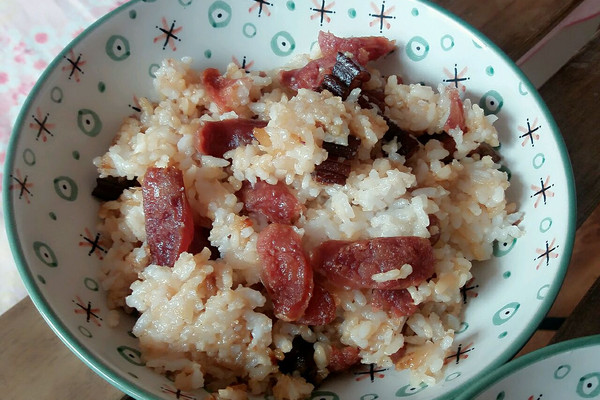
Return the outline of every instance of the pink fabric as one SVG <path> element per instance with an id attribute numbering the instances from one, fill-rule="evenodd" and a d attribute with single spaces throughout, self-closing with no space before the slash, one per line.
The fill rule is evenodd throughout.
<path id="1" fill-rule="evenodd" d="M 33 86 L 45 68 L 60 51 L 74 38 L 95 20 L 126 1 L 120 0 L 0 0 L 0 78 L 0 171 L 2 171 L 8 143 L 13 126 L 22 105 Z M 0 229 L 0 314 L 1 314 L 26 296 L 26 291 L 18 275 L 9 247 L 4 229 Z M 4 226 L 3 215 L 0 207 L 0 223 Z"/>

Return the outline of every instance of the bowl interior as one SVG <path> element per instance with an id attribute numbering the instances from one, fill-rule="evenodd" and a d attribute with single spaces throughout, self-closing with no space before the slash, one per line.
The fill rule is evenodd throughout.
<path id="1" fill-rule="evenodd" d="M 138 98 L 155 97 L 151 79 L 162 58 L 191 56 L 195 68 L 215 67 L 222 69 L 232 61 L 253 70 L 274 68 L 285 64 L 296 54 L 309 52 L 320 30 L 328 30 L 339 36 L 383 35 L 396 40 L 399 49 L 380 64 L 383 72 L 401 74 L 406 82 L 456 86 L 489 114 L 496 114 L 504 168 L 511 173 L 510 199 L 526 214 L 521 224 L 526 233 L 521 239 L 496 245 L 492 260 L 474 265 L 474 279 L 464 287 L 465 310 L 443 381 L 434 386 L 410 386 L 407 373 L 366 367 L 327 382 L 313 397 L 332 399 L 357 398 L 364 399 L 410 397 L 416 399 L 458 396 L 462 388 L 511 358 L 531 335 L 555 299 L 568 263 L 574 236 L 575 200 L 571 167 L 558 128 L 534 88 L 510 60 L 489 41 L 453 16 L 431 4 L 414 0 L 320 2 L 304 0 L 273 2 L 167 0 L 146 0 L 127 3 L 90 27 L 54 60 L 35 87 L 16 124 L 8 152 L 4 180 L 7 229 L 16 260 L 33 302 L 58 335 L 82 360 L 116 386 L 135 397 L 171 399 L 175 390 L 173 383 L 144 367 L 135 338 L 129 333 L 134 321 L 125 317 L 118 329 L 109 328 L 105 295 L 98 279 L 99 263 L 107 250 L 96 230 L 98 202 L 90 196 L 97 175 L 91 160 L 106 151 L 124 116 L 139 114 Z M 204 399 L 205 391 L 185 394 L 189 398 Z"/>

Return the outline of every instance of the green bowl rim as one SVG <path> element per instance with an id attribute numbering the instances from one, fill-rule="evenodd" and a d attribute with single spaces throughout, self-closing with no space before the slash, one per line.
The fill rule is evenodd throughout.
<path id="1" fill-rule="evenodd" d="M 600 334 L 572 339 L 547 346 L 531 352 L 505 364 L 480 380 L 466 390 L 462 396 L 465 399 L 472 399 L 483 392 L 492 385 L 507 377 L 517 373 L 524 368 L 561 353 L 571 351 L 576 349 L 596 346 L 600 345 Z"/>

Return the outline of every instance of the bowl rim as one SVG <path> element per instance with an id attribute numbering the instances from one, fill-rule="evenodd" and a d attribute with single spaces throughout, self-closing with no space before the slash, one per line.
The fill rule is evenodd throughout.
<path id="1" fill-rule="evenodd" d="M 552 344 L 533 351 L 503 365 L 498 369 L 487 375 L 466 390 L 461 396 L 455 399 L 472 399 L 481 394 L 494 384 L 512 375 L 518 374 L 521 370 L 527 367 L 559 354 L 578 349 L 600 345 L 600 334 L 576 338 Z"/>
<path id="2" fill-rule="evenodd" d="M 48 75 L 53 72 L 69 50 L 86 38 L 106 22 L 127 9 L 145 0 L 132 0 L 110 11 L 92 23 L 62 49 L 41 74 L 23 104 L 14 124 L 7 148 L 2 180 L 3 188 L 2 198 L 6 233 L 14 260 L 29 296 L 47 324 L 68 348 L 91 369 L 111 384 L 128 395 L 138 398 L 161 400 L 157 396 L 135 383 L 123 377 L 82 344 L 69 330 L 48 304 L 28 267 L 16 230 L 13 202 L 9 188 L 19 134 L 23 127 L 27 111 L 35 100 Z M 566 146 L 559 128 L 540 94 L 528 78 L 508 55 L 486 36 L 471 25 L 450 11 L 427 0 L 414 0 L 455 23 L 486 47 L 490 48 L 522 82 L 523 86 L 533 98 L 547 121 L 559 151 L 560 159 L 567 182 L 567 199 L 569 216 L 566 231 L 566 236 L 562 261 L 545 297 L 528 325 L 496 360 L 487 367 L 466 380 L 459 386 L 435 399 L 461 398 L 464 388 L 484 378 L 487 383 L 489 373 L 509 361 L 526 343 L 533 334 L 555 300 L 561 287 L 572 255 L 576 226 L 576 193 L 572 167 Z"/>

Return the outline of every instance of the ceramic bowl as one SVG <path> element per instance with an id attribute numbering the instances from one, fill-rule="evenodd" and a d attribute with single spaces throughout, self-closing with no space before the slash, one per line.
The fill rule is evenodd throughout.
<path id="1" fill-rule="evenodd" d="M 14 255 L 32 300 L 54 331 L 87 365 L 126 393 L 138 398 L 173 399 L 176 392 L 172 382 L 145 367 L 135 338 L 129 333 L 134 320 L 125 318 L 119 329 L 108 328 L 106 299 L 98 279 L 99 264 L 106 251 L 96 229 L 98 202 L 90 196 L 97 175 L 91 160 L 106 151 L 124 116 L 139 113 L 137 99 L 143 96 L 153 98 L 152 77 L 162 58 L 192 56 L 194 68 L 224 67 L 232 61 L 254 70 L 275 68 L 288 62 L 295 54 L 308 52 L 322 29 L 340 36 L 384 35 L 395 40 L 400 49 L 387 58 L 381 68 L 386 73 L 401 73 L 405 81 L 456 86 L 489 114 L 496 114 L 504 167 L 511 175 L 510 199 L 526 214 L 521 224 L 526 233 L 520 239 L 496 244 L 492 260 L 473 266 L 474 279 L 463 288 L 465 311 L 442 380 L 436 385 L 411 387 L 407 373 L 365 367 L 328 381 L 313 394 L 313 399 L 386 399 L 408 397 L 415 399 L 451 398 L 513 356 L 524 345 L 546 313 L 559 290 L 570 256 L 574 237 L 575 197 L 571 168 L 561 135 L 536 90 L 514 64 L 491 42 L 452 14 L 431 4 L 413 0 L 279 1 L 275 2 L 231 0 L 140 0 L 130 2 L 104 17 L 79 36 L 52 62 L 33 90 L 17 120 L 7 156 L 4 179 L 4 200 L 7 228 Z M 185 394 L 188 399 L 202 400 L 208 395 L 203 390 Z"/>
<path id="2" fill-rule="evenodd" d="M 545 398 L 570 399 L 581 399 L 600 398 L 600 368 L 597 361 L 600 356 L 600 335 L 594 335 L 558 343 L 529 353 L 506 364 L 471 387 L 464 394 L 464 399 L 483 400 L 526 399 L 541 400 Z"/>

